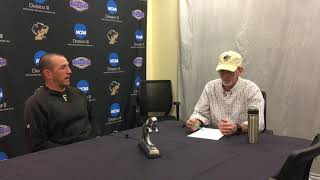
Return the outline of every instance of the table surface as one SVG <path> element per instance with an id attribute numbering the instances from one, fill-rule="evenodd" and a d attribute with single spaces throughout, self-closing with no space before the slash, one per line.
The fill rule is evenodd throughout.
<path id="1" fill-rule="evenodd" d="M 274 174 L 282 167 L 283 163 L 292 150 L 298 149 L 309 146 L 311 141 L 302 139 L 266 134 L 260 135 L 258 144 L 248 144 L 247 134 L 225 137 L 217 141 L 193 138 L 187 137 L 187 134 L 181 122 L 173 121 L 165 121 L 158 124 L 159 133 L 152 135 L 151 141 L 160 149 L 161 157 L 157 159 L 147 159 L 137 145 L 142 133 L 140 128 L 133 129 L 65 146 L 29 154 L 0 162 L 0 180 L 14 180 L 18 179 L 31 180 L 102 180 L 110 179 L 115 180 L 147 180 L 151 179 L 178 180 L 207 180 L 205 179 L 229 180 L 233 179 L 254 180 L 267 179 Z"/>

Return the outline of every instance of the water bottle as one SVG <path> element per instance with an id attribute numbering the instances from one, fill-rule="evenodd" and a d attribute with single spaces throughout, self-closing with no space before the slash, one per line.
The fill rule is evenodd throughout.
<path id="1" fill-rule="evenodd" d="M 248 134 L 249 144 L 253 144 L 258 143 L 259 129 L 259 109 L 256 107 L 250 106 L 248 109 Z"/>

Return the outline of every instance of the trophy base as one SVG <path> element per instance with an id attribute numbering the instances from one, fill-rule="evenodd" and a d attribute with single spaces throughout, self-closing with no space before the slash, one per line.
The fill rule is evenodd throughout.
<path id="1" fill-rule="evenodd" d="M 148 159 L 153 159 L 161 157 L 159 149 L 154 146 L 148 146 L 144 141 L 140 141 L 138 144 L 138 145 L 140 148 L 145 154 Z"/>

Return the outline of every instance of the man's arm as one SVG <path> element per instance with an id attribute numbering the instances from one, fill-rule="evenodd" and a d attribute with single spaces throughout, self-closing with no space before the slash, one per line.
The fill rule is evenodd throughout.
<path id="1" fill-rule="evenodd" d="M 261 91 L 258 86 L 254 84 L 253 90 L 249 92 L 248 99 L 248 107 L 250 106 L 257 107 L 259 110 L 259 129 L 261 132 L 264 128 L 264 104 L 265 102 L 263 97 Z M 248 123 L 247 121 L 243 124 L 248 125 Z"/>
<path id="2" fill-rule="evenodd" d="M 45 111 L 44 107 L 41 107 L 39 103 L 36 102 L 34 98 L 29 98 L 25 104 L 24 112 L 25 132 L 27 143 L 31 150 L 33 152 L 41 150 L 48 148 L 47 135 L 47 114 Z"/>
<path id="3" fill-rule="evenodd" d="M 95 136 L 102 136 L 103 134 L 102 126 L 101 123 L 97 122 L 96 118 L 94 118 L 92 105 L 91 102 L 87 101 L 87 105 L 88 115 L 89 120 L 95 133 Z"/>
<path id="4" fill-rule="evenodd" d="M 187 122 L 186 121 L 186 126 L 192 131 L 193 131 L 197 130 L 199 126 L 203 125 L 207 125 L 209 124 L 210 110 L 210 105 L 208 91 L 209 88 L 207 83 L 194 109 L 194 111 Z"/>

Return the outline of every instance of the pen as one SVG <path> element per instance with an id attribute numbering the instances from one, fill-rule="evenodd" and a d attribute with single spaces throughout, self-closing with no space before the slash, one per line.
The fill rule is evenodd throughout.
<path id="1" fill-rule="evenodd" d="M 193 124 L 193 126 L 194 126 L 199 130 L 203 128 L 204 127 L 198 126 L 200 125 Z"/>

